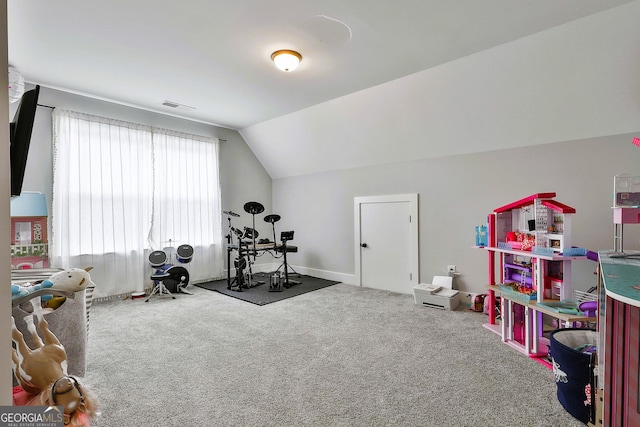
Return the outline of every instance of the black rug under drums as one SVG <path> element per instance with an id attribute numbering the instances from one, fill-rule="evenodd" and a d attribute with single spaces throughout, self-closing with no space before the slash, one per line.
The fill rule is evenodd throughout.
<path id="1" fill-rule="evenodd" d="M 338 281 L 333 281 L 307 276 L 294 277 L 293 279 L 301 282 L 287 289 L 283 287 L 281 292 L 269 292 L 269 280 L 268 276 L 260 274 L 255 274 L 253 279 L 264 281 L 264 284 L 247 289 L 242 289 L 242 292 L 227 289 L 227 279 L 195 284 L 193 285 L 209 290 L 215 291 L 225 295 L 261 306 L 327 287 L 339 283 Z"/>

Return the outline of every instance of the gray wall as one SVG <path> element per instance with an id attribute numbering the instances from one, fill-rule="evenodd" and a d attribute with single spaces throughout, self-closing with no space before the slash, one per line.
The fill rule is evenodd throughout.
<path id="1" fill-rule="evenodd" d="M 631 144 L 632 134 L 628 134 L 480 153 L 329 172 L 279 179 L 273 181 L 237 132 L 204 124 L 191 122 L 54 90 L 42 88 L 40 103 L 124 120 L 226 139 L 220 147 L 221 182 L 223 197 L 223 209 L 235 211 L 243 216 L 232 219 L 235 227 L 251 226 L 251 218 L 242 208 L 247 201 L 260 201 L 265 207 L 265 213 L 256 217 L 256 226 L 262 237 L 271 235 L 270 226 L 262 220 L 265 214 L 275 212 L 283 217 L 276 225 L 276 231 L 295 230 L 295 241 L 300 253 L 290 255 L 290 263 L 300 272 L 351 283 L 355 282 L 353 197 L 419 192 L 420 224 L 420 279 L 427 282 L 433 275 L 444 273 L 447 264 L 455 264 L 460 272 L 457 282 L 458 288 L 470 292 L 482 292 L 487 281 L 486 252 L 470 248 L 474 243 L 476 226 L 485 222 L 487 214 L 495 208 L 537 192 L 556 191 L 558 200 L 577 209 L 573 224 L 573 244 L 593 250 L 607 249 L 612 246 L 612 223 L 611 202 L 613 175 L 626 172 L 640 175 L 640 149 Z M 41 106 L 38 112 L 24 189 L 46 192 L 50 204 L 52 179 L 50 110 Z M 594 263 L 581 261 L 575 265 L 574 281 L 577 288 L 585 289 L 595 284 Z M 625 248 L 639 248 L 637 227 L 627 226 L 625 233 Z"/>
<path id="2" fill-rule="evenodd" d="M 471 248 L 475 243 L 475 226 L 485 223 L 487 214 L 496 208 L 535 193 L 556 192 L 557 200 L 577 209 L 572 225 L 572 240 L 574 245 L 593 250 L 611 249 L 613 240 L 612 211 L 613 176 L 620 173 L 640 174 L 640 148 L 631 145 L 633 134 L 628 134 L 528 147 L 354 169 L 273 180 L 273 206 L 282 216 L 287 227 L 296 230 L 296 243 L 301 251 L 291 257 L 292 264 L 302 266 L 318 275 L 354 282 L 354 236 L 353 197 L 419 192 L 420 242 L 420 281 L 429 281 L 433 275 L 445 273 L 447 264 L 455 264 L 460 274 L 457 283 L 460 289 L 470 292 L 483 292 L 487 283 L 487 255 L 485 251 Z M 595 263 L 588 261 L 576 261 L 574 269 L 574 283 L 576 289 L 586 289 L 596 284 Z M 640 227 L 625 226 L 625 249 L 639 249 Z"/>

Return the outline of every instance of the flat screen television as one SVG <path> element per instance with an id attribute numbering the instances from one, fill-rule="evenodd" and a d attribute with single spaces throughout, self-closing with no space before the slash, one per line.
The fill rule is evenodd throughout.
<path id="1" fill-rule="evenodd" d="M 40 86 L 37 85 L 34 89 L 24 92 L 14 116 L 13 120 L 10 124 L 10 157 L 11 179 L 11 196 L 19 196 L 22 189 L 33 126 L 36 112 Z"/>

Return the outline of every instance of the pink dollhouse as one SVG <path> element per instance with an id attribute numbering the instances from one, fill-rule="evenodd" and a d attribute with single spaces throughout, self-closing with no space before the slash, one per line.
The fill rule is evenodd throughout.
<path id="1" fill-rule="evenodd" d="M 41 193 L 29 192 L 23 192 L 20 196 L 12 198 L 10 203 L 11 213 L 11 269 L 37 269 L 49 267 L 47 225 L 48 214 L 45 195 Z"/>
<path id="2" fill-rule="evenodd" d="M 504 342 L 532 357 L 546 356 L 546 342 L 542 339 L 542 315 L 549 315 L 568 325 L 577 321 L 596 321 L 583 314 L 567 314 L 548 309 L 546 305 L 551 301 L 562 301 L 573 299 L 571 280 L 571 262 L 578 259 L 587 259 L 586 249 L 572 247 L 571 242 L 571 218 L 577 210 L 554 199 L 555 192 L 535 194 L 497 208 L 488 215 L 488 246 L 484 247 L 488 252 L 488 298 L 489 307 L 495 307 L 496 293 L 501 296 L 501 318 L 498 324 L 494 310 L 489 310 L 489 322 L 484 326 L 499 334 Z"/>

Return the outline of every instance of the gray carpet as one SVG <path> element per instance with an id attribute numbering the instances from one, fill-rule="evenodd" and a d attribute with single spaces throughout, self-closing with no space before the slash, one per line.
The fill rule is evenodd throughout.
<path id="1" fill-rule="evenodd" d="M 94 304 L 91 313 L 86 381 L 100 397 L 102 415 L 91 425 L 99 427 L 154 426 L 529 426 L 570 427 L 583 425 L 566 413 L 555 397 L 556 388 L 551 371 L 500 342 L 500 337 L 481 327 L 487 316 L 465 310 L 450 312 L 414 305 L 412 296 L 339 284 L 261 307 L 192 286 L 193 295 L 180 294 L 175 301 L 166 297 L 143 300 L 108 301 Z"/>

